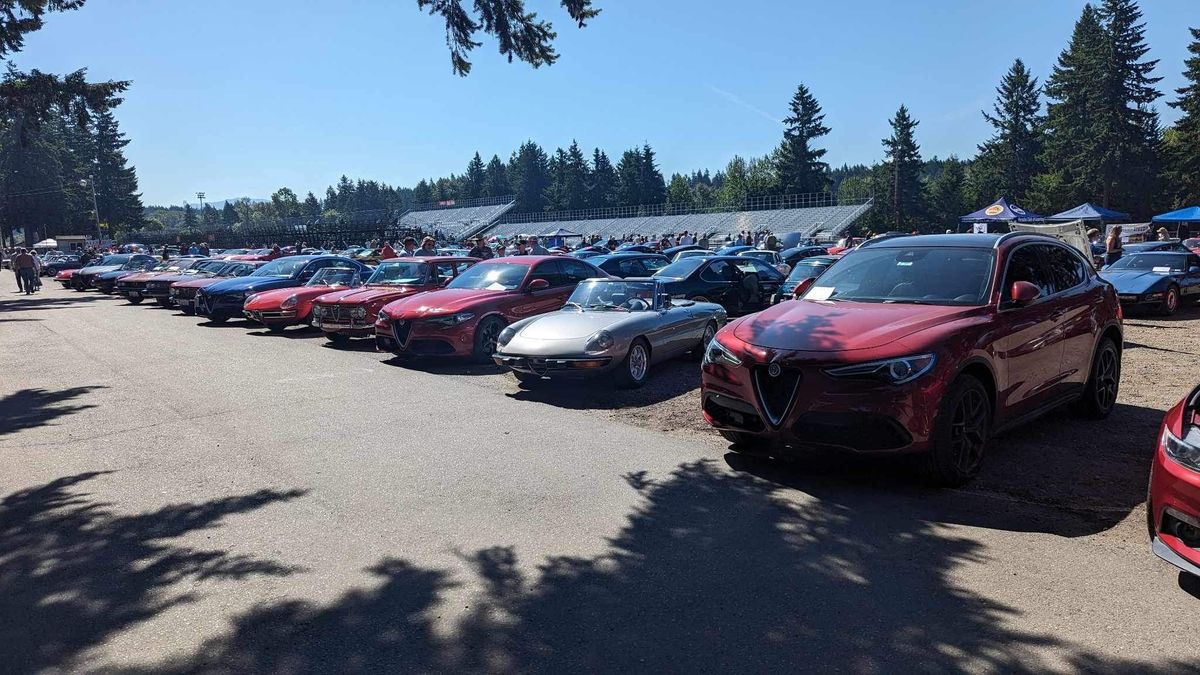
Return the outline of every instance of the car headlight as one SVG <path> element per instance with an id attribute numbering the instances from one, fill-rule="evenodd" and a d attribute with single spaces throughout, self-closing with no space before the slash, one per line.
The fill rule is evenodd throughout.
<path id="1" fill-rule="evenodd" d="M 928 353 L 911 356 L 855 364 L 825 369 L 826 374 L 840 378 L 863 378 L 874 379 L 896 385 L 908 383 L 918 378 L 931 370 L 936 362 L 935 354 Z"/>
<path id="2" fill-rule="evenodd" d="M 365 306 L 360 306 L 354 308 L 351 312 L 352 318 L 359 319 L 365 319 L 367 312 Z"/>
<path id="3" fill-rule="evenodd" d="M 325 312 L 323 305 L 315 304 L 312 309 L 312 313 L 314 317 L 319 318 L 323 316 Z"/>
<path id="4" fill-rule="evenodd" d="M 447 327 L 452 327 L 473 319 L 475 315 L 470 312 L 461 312 L 447 316 L 428 319 L 428 323 L 436 326 Z"/>
<path id="5" fill-rule="evenodd" d="M 585 346 L 585 351 L 590 353 L 601 352 L 608 350 L 614 345 L 615 341 L 611 333 L 605 330 L 601 330 L 594 334 L 588 341 Z"/>
<path id="6" fill-rule="evenodd" d="M 740 366 L 742 363 L 739 357 L 729 349 L 722 344 L 718 339 L 714 338 L 709 343 L 705 351 L 702 365 L 720 364 L 730 366 Z"/>
<path id="7" fill-rule="evenodd" d="M 1160 445 L 1167 456 L 1176 462 L 1194 471 L 1200 471 L 1200 433 L 1194 430 L 1183 439 L 1178 438 L 1168 429 L 1164 428 L 1160 441 Z"/>
<path id="8" fill-rule="evenodd" d="M 169 288 L 169 297 L 174 298 L 177 296 L 177 289 L 173 288 Z"/>
<path id="9" fill-rule="evenodd" d="M 507 345 L 515 336 L 518 331 L 511 326 L 508 326 L 502 330 L 497 339 L 497 347 L 501 348 Z"/>
<path id="10" fill-rule="evenodd" d="M 257 299 L 258 295 L 254 293 L 243 293 L 243 303 L 247 303 Z"/>
<path id="11" fill-rule="evenodd" d="M 298 303 L 298 297 L 295 295 L 291 295 L 284 300 L 281 304 L 281 309 L 285 310 L 292 309 L 296 307 Z"/>
<path id="12" fill-rule="evenodd" d="M 377 320 L 385 322 L 390 320 L 391 318 L 390 314 L 385 311 L 382 307 L 377 314 Z"/>

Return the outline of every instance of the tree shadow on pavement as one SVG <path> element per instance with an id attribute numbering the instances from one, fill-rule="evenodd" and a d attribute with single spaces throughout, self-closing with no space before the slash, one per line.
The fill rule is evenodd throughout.
<path id="1" fill-rule="evenodd" d="M 297 498 L 305 492 L 265 490 L 193 504 L 176 504 L 133 515 L 120 515 L 78 488 L 82 484 L 108 472 L 93 472 L 70 476 L 10 494 L 0 502 L 0 648 L 5 672 L 23 673 L 55 668 L 71 669 L 84 650 L 99 645 L 108 638 L 167 609 L 193 601 L 198 596 L 192 591 L 171 588 L 176 584 L 208 579 L 238 579 L 253 575 L 287 575 L 297 570 L 286 565 L 219 550 L 194 548 L 173 544 L 168 540 L 199 530 L 217 527 L 226 516 L 253 511 L 273 503 Z"/>
<path id="2" fill-rule="evenodd" d="M 599 556 L 547 558 L 529 575 L 514 546 L 495 546 L 463 555 L 483 589 L 458 621 L 433 634 L 430 623 L 443 613 L 436 594 L 450 582 L 441 574 L 387 558 L 373 570 L 384 578 L 377 590 L 353 590 L 328 606 L 285 600 L 233 619 L 230 634 L 207 642 L 192 657 L 149 668 L 154 672 L 420 672 L 557 673 L 854 671 L 859 672 L 1021 672 L 1072 669 L 1197 672 L 1196 663 L 1121 660 L 1044 632 L 1025 628 L 1020 610 L 960 585 L 959 567 L 989 563 L 983 546 L 968 535 L 898 508 L 892 500 L 793 501 L 791 488 L 744 473 L 730 473 L 714 461 L 684 463 L 660 480 L 638 471 L 624 478 L 643 499 Z"/>
<path id="3" fill-rule="evenodd" d="M 0 436 L 49 424 L 55 419 L 97 406 L 93 404 L 73 405 L 61 405 L 66 402 L 79 398 L 95 390 L 107 388 L 102 386 L 82 386 L 54 391 L 43 389 L 24 389 L 0 398 Z"/>

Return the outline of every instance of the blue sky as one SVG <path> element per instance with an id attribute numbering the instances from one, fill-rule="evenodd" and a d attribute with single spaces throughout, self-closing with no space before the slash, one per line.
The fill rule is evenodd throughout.
<path id="1" fill-rule="evenodd" d="M 868 163 L 880 157 L 888 119 L 903 102 L 921 122 L 917 136 L 925 156 L 968 155 L 989 132 L 978 111 L 990 105 L 997 82 L 1015 58 L 1022 58 L 1042 80 L 1065 45 L 1084 2 L 1072 0 L 861 0 L 831 3 L 802 0 L 595 0 L 604 12 L 584 30 L 575 29 L 555 0 L 527 0 L 527 6 L 557 24 L 560 63 L 538 70 L 500 58 L 489 39 L 475 52 L 473 73 L 465 79 L 451 74 L 440 22 L 417 11 L 414 0 L 252 0 L 185 1 L 91 0 L 81 11 L 51 16 L 45 29 L 30 36 L 17 66 L 60 73 L 87 66 L 92 79 L 126 79 L 134 82 L 118 114 L 147 204 L 181 203 L 203 189 L 210 199 L 268 195 L 280 186 L 319 191 L 343 174 L 410 186 L 423 177 L 460 173 L 473 152 L 504 157 L 526 138 L 551 149 L 577 139 L 584 148 L 599 146 L 612 153 L 650 141 L 665 173 L 723 167 L 732 155 L 763 155 L 778 143 L 787 103 L 799 81 L 807 84 L 821 102 L 833 131 L 826 139 L 830 163 Z M 1181 85 L 1189 25 L 1200 26 L 1195 0 L 1143 0 L 1142 6 L 1163 92 Z M 1165 121 L 1177 117 L 1162 99 L 1158 105 Z"/>

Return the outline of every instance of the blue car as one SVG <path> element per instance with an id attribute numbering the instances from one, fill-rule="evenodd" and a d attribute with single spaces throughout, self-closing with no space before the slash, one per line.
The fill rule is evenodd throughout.
<path id="1" fill-rule="evenodd" d="M 343 256 L 325 255 L 301 255 L 277 258 L 247 276 L 233 278 L 218 282 L 199 290 L 196 296 L 196 314 L 207 317 L 211 323 L 223 323 L 229 319 L 243 316 L 243 306 L 246 296 L 257 292 L 304 285 L 321 269 L 331 266 L 357 268 L 367 274 L 371 269 L 359 262 Z"/>
<path id="2" fill-rule="evenodd" d="M 98 276 L 114 272 L 124 273 L 135 267 L 139 269 L 144 265 L 152 266 L 158 262 L 156 257 L 144 254 L 113 254 L 105 256 L 94 264 L 82 268 L 72 276 L 71 286 L 77 290 L 84 290 L 93 286 L 98 286 L 97 281 Z M 113 285 L 109 285 L 109 293 Z M 106 278 L 105 283 L 109 283 Z"/>
<path id="3" fill-rule="evenodd" d="M 1174 314 L 1182 303 L 1200 301 L 1200 256 L 1189 252 L 1153 251 L 1127 254 L 1101 271 L 1098 275 L 1116 288 L 1121 306 L 1128 308 L 1139 307 L 1153 309 L 1164 315 Z"/>

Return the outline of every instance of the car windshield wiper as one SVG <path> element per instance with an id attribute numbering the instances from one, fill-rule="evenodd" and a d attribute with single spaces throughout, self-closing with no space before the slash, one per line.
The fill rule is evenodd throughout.
<path id="1" fill-rule="evenodd" d="M 564 304 L 564 308 L 568 307 L 572 307 L 578 308 L 579 311 L 584 311 L 584 306 L 579 303 L 571 301 L 568 301 Z"/>
<path id="2" fill-rule="evenodd" d="M 881 301 L 886 304 L 904 304 L 927 305 L 931 304 L 931 303 L 918 299 L 901 299 L 889 298 Z"/>

